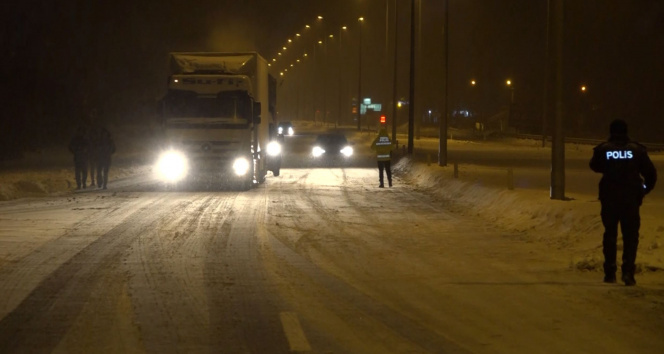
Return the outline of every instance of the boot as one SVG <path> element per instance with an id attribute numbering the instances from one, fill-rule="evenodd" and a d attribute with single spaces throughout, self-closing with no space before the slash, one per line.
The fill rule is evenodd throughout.
<path id="1" fill-rule="evenodd" d="M 632 286 L 636 285 L 636 282 L 633 274 L 631 273 L 623 273 L 622 276 L 622 280 L 626 286 Z"/>
<path id="2" fill-rule="evenodd" d="M 616 283 L 616 275 L 617 267 L 615 263 L 610 261 L 609 262 L 605 262 L 603 267 L 604 269 L 604 275 L 605 273 L 604 282 L 607 283 Z"/>

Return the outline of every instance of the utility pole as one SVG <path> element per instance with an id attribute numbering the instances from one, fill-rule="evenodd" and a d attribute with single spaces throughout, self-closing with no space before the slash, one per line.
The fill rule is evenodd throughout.
<path id="1" fill-rule="evenodd" d="M 552 160 L 551 183 L 551 199 L 561 200 L 565 200 L 565 152 L 563 122 L 563 33 L 564 11 L 564 0 L 551 0 L 554 5 L 553 12 L 554 20 L 555 46 L 555 121 L 552 142 Z"/>
<path id="2" fill-rule="evenodd" d="M 414 96 L 415 90 L 415 21 L 416 17 L 415 12 L 416 9 L 415 4 L 415 0 L 411 0 L 411 23 L 410 36 L 411 34 L 410 43 L 410 77 L 409 100 L 409 110 L 408 133 L 408 154 L 413 155 L 414 135 L 414 126 L 415 100 Z"/>
<path id="3" fill-rule="evenodd" d="M 362 24 L 365 18 L 361 17 L 358 19 L 359 23 L 359 44 L 358 53 L 359 51 L 358 58 L 358 87 L 357 108 L 357 130 L 361 132 L 361 114 L 362 96 L 361 98 L 362 92 Z"/>
<path id="4" fill-rule="evenodd" d="M 449 75 L 449 37 L 448 33 L 449 27 L 449 0 L 445 0 L 443 32 L 443 37 L 444 61 L 443 65 L 444 69 L 444 87 L 443 102 L 441 110 L 441 114 L 439 124 L 439 147 L 438 162 L 439 166 L 447 166 L 447 122 Z"/>
<path id="5" fill-rule="evenodd" d="M 550 57 L 550 49 L 551 43 L 550 39 L 551 35 L 551 0 L 547 0 L 546 27 L 545 61 L 544 70 L 543 100 L 542 123 L 542 147 L 546 147 L 547 134 L 548 132 L 547 128 L 550 104 L 550 91 L 549 89 L 551 72 L 550 71 L 551 62 Z"/>
<path id="6" fill-rule="evenodd" d="M 398 145 L 397 134 L 397 123 L 398 125 L 397 112 L 398 99 L 397 90 L 397 59 L 398 53 L 397 49 L 398 39 L 398 15 L 397 7 L 398 5 L 397 0 L 394 0 L 394 41 L 393 77 L 392 100 L 392 142 Z"/>

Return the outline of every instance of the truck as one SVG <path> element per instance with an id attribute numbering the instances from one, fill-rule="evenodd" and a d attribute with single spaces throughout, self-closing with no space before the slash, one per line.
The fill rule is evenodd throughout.
<path id="1" fill-rule="evenodd" d="M 279 177 L 281 164 L 281 148 L 276 133 L 276 79 L 269 74 L 267 61 L 256 52 L 229 53 L 213 52 L 170 52 L 170 73 L 168 77 L 167 92 L 161 100 L 161 118 L 164 137 L 164 144 L 158 157 L 155 170 L 158 178 L 169 185 L 200 181 L 238 187 L 243 190 L 248 190 L 255 184 L 264 182 L 268 171 Z"/>

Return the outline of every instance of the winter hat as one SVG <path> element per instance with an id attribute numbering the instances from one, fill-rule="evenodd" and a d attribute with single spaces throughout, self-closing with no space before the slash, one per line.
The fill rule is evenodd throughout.
<path id="1" fill-rule="evenodd" d="M 610 123 L 610 135 L 613 136 L 626 136 L 627 134 L 627 124 L 624 120 L 618 119 L 617 119 Z"/>

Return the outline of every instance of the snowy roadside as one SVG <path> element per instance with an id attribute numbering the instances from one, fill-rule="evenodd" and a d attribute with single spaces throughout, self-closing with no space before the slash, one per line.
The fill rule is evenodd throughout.
<path id="1" fill-rule="evenodd" d="M 600 271 L 602 262 L 601 245 L 602 226 L 599 214 L 600 206 L 595 193 L 594 182 L 588 182 L 588 176 L 599 179 L 586 169 L 581 172 L 570 170 L 567 179 L 574 184 L 591 185 L 590 193 L 566 193 L 571 199 L 566 201 L 551 200 L 543 187 L 549 174 L 536 169 L 520 169 L 519 174 L 528 174 L 526 182 L 537 186 L 524 189 L 518 179 L 514 189 L 507 189 L 504 169 L 497 173 L 496 168 L 479 165 L 464 165 L 459 177 L 455 179 L 452 166 L 442 167 L 405 157 L 395 163 L 393 169 L 395 174 L 422 192 L 435 195 L 453 211 L 461 214 L 478 216 L 489 221 L 506 232 L 517 236 L 525 242 L 543 243 L 569 257 L 570 267 L 577 270 Z M 75 186 L 71 157 L 64 147 L 28 155 L 21 161 L 2 165 L 0 172 L 0 201 L 71 193 Z M 664 198 L 657 190 L 646 198 L 642 210 L 641 239 L 637 261 L 640 272 L 664 270 Z M 110 188 L 117 181 L 149 172 L 151 156 L 147 153 L 151 144 L 150 134 L 125 128 L 110 172 Z M 461 140 L 449 140 L 449 149 L 468 149 L 478 154 L 486 153 L 487 146 Z M 522 143 L 514 142 L 498 148 L 511 153 L 531 153 L 535 149 Z M 579 151 L 569 150 L 569 155 L 587 156 L 589 147 Z M 359 140 L 368 140 L 371 133 L 356 133 Z M 417 144 L 435 143 L 435 139 L 424 139 Z M 656 164 L 661 164 L 664 156 L 658 154 Z M 663 189 L 661 183 L 657 189 Z M 495 144 L 490 149 L 497 149 Z"/>
<path id="2" fill-rule="evenodd" d="M 49 196 L 72 192 L 76 186 L 73 167 L 73 158 L 65 146 L 61 146 L 34 152 L 26 153 L 22 159 L 14 161 L 0 161 L 0 201 L 5 201 L 25 198 Z M 109 183 L 139 174 L 145 173 L 150 168 L 145 165 L 150 158 L 146 152 L 154 140 L 154 134 L 150 133 L 150 127 L 138 127 L 125 126 L 111 128 L 118 151 L 113 155 L 109 176 Z M 91 184 L 90 176 L 88 176 L 88 188 L 96 189 Z"/>
<path id="3" fill-rule="evenodd" d="M 549 199 L 549 190 L 539 189 L 508 189 L 504 175 L 491 174 L 490 169 L 483 166 L 463 166 L 466 177 L 454 178 L 453 167 L 440 167 L 434 164 L 420 163 L 406 157 L 398 160 L 393 169 L 396 175 L 406 180 L 422 192 L 434 195 L 452 211 L 465 215 L 473 215 L 489 221 L 507 233 L 513 234 L 524 242 L 533 242 L 544 243 L 559 254 L 568 257 L 571 269 L 583 271 L 601 271 L 603 260 L 601 245 L 603 228 L 599 214 L 600 204 L 595 194 L 566 194 L 571 199 L 563 201 Z M 662 244 L 664 237 L 664 200 L 660 197 L 647 196 L 641 209 L 641 227 L 639 251 L 637 258 L 637 272 L 664 271 L 664 251 Z M 493 179 L 493 183 L 478 183 L 477 176 Z M 622 249 L 622 242 L 619 237 L 619 253 Z"/>

